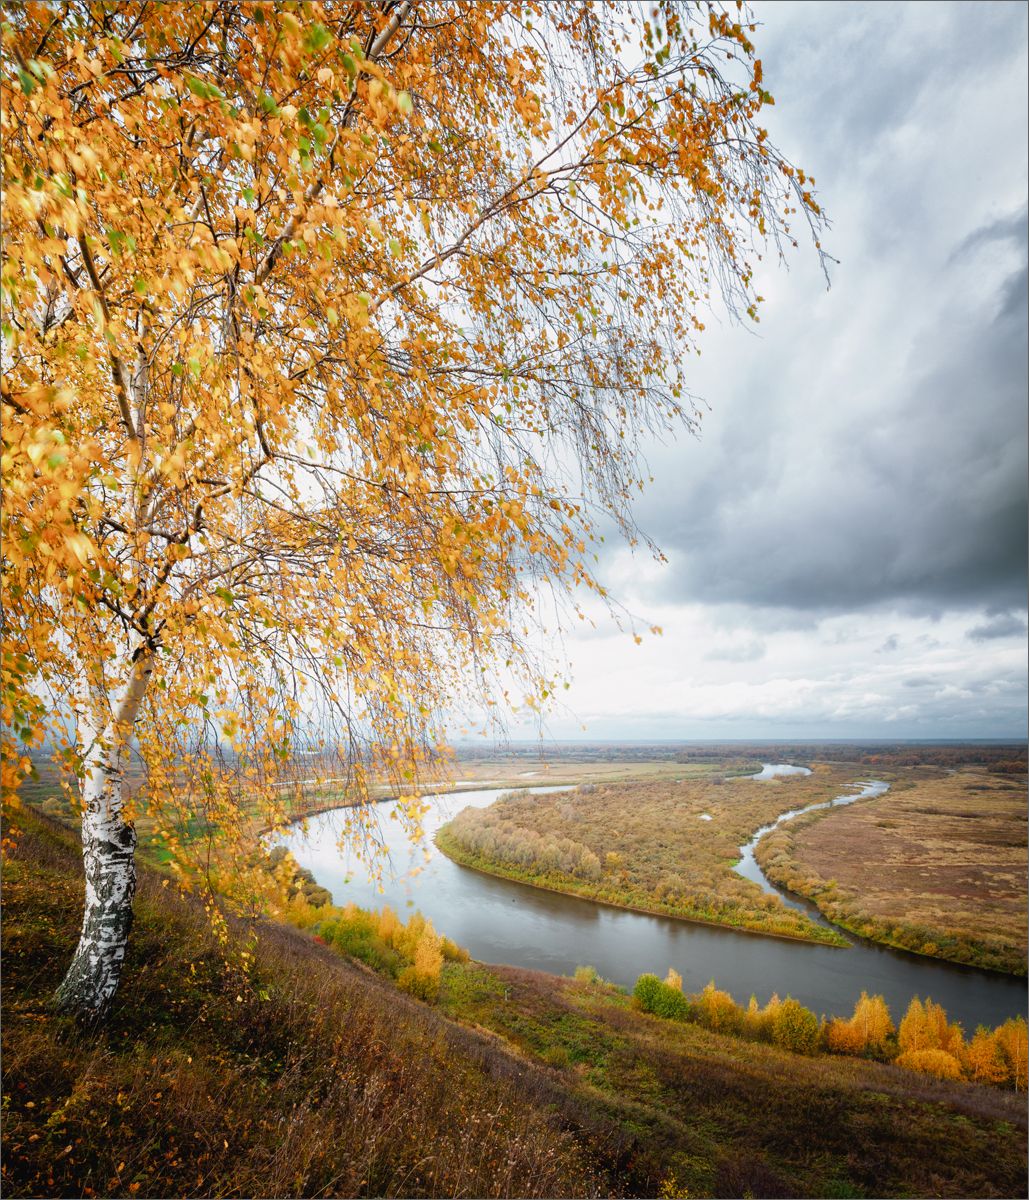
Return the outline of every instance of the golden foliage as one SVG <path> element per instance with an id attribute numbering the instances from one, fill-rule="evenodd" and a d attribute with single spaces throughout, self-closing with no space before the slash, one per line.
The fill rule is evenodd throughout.
<path id="1" fill-rule="evenodd" d="M 3 26 L 4 252 L 4 659 L 5 787 L 13 789 L 27 765 L 18 746 L 65 733 L 56 713 L 73 711 L 121 743 L 131 731 L 108 726 L 112 702 L 142 662 L 152 668 L 136 738 L 150 776 L 140 803 L 168 813 L 168 846 L 180 854 L 171 819 L 202 817 L 220 835 L 237 823 L 243 796 L 278 821 L 285 799 L 269 782 L 297 742 L 333 726 L 347 747 L 348 796 L 365 798 L 370 768 L 412 790 L 442 713 L 499 659 L 533 705 L 553 691 L 512 614 L 532 610 L 532 577 L 591 586 L 587 546 L 595 502 L 630 531 L 636 433 L 685 420 L 682 362 L 702 326 L 697 309 L 717 279 L 734 307 L 754 313 L 751 234 L 792 241 L 791 213 L 820 221 L 808 178 L 782 159 L 755 121 L 768 98 L 744 27 L 712 11 L 701 51 L 687 10 L 672 5 L 658 26 L 627 28 L 613 10 L 581 1 L 382 7 L 325 0 L 303 6 L 127 3 L 95 20 L 77 3 L 57 22 L 43 3 L 12 7 Z M 620 57 L 626 36 L 640 43 L 627 68 Z M 228 782 L 211 746 L 231 751 Z M 559 444 L 575 469 L 555 476 Z M 581 465 L 593 500 L 582 502 Z"/>
<path id="2" fill-rule="evenodd" d="M 860 1055 L 869 1051 L 881 1052 L 888 1038 L 896 1032 L 884 997 L 878 995 L 870 997 L 863 990 L 850 1020 L 835 1018 L 826 1025 L 827 1046 L 832 1052 Z"/>
<path id="3" fill-rule="evenodd" d="M 962 1058 L 962 1063 L 969 1078 L 976 1082 L 992 1084 L 1000 1084 L 1005 1082 L 1009 1075 L 1008 1066 L 1000 1042 L 997 1031 L 992 1031 L 979 1027 L 965 1048 Z"/>
<path id="4" fill-rule="evenodd" d="M 925 1047 L 927 1048 L 907 1050 L 897 1058 L 896 1063 L 903 1068 L 931 1075 L 937 1078 L 958 1080 L 962 1078 L 962 1070 L 960 1062 L 953 1054 L 938 1048 Z"/>
<path id="5" fill-rule="evenodd" d="M 1023 1092 L 1027 1091 L 1027 1023 L 1024 1017 L 1011 1018 L 996 1029 L 994 1036 L 1008 1067 L 1008 1079 L 1017 1090 Z"/>
<path id="6" fill-rule="evenodd" d="M 955 1058 L 959 1058 L 964 1045 L 963 1032 L 960 1025 L 948 1023 L 946 1013 L 942 1006 L 928 999 L 923 1003 L 917 995 L 912 1000 L 899 1028 L 898 1041 L 902 1053 L 930 1050 L 940 1050 Z"/>

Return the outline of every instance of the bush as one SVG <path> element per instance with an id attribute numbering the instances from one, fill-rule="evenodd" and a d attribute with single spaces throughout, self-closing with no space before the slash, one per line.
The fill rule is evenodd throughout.
<path id="1" fill-rule="evenodd" d="M 574 978 L 577 982 L 590 985 L 598 984 L 602 981 L 595 967 L 588 965 L 581 965 L 576 967 L 574 974 Z"/>
<path id="2" fill-rule="evenodd" d="M 645 974 L 638 977 L 633 994 L 641 1010 L 668 1019 L 686 1021 L 693 1015 L 693 1007 L 681 991 L 664 983 L 653 974 Z"/>
<path id="3" fill-rule="evenodd" d="M 773 1044 L 796 1053 L 807 1054 L 815 1054 L 818 1049 L 820 1037 L 819 1023 L 816 1015 L 791 997 L 787 997 L 777 1008 L 772 1019 L 771 1034 Z"/>
<path id="4" fill-rule="evenodd" d="M 646 973 L 638 977 L 633 992 L 633 996 L 641 1010 L 645 1012 L 653 1012 L 657 996 L 662 985 L 661 980 L 655 975 Z"/>
<path id="5" fill-rule="evenodd" d="M 910 1050 L 900 1055 L 896 1060 L 896 1064 L 907 1069 L 931 1075 L 937 1078 L 957 1080 L 962 1078 L 962 1069 L 960 1063 L 952 1054 L 940 1049 L 927 1048 L 918 1050 Z"/>
<path id="6" fill-rule="evenodd" d="M 742 1030 L 744 1023 L 744 1014 L 728 992 L 716 989 L 713 979 L 694 1000 L 695 1015 L 699 1023 L 715 1032 L 737 1034 Z"/>
<path id="7" fill-rule="evenodd" d="M 469 952 L 464 948 L 459 946 L 448 937 L 441 935 L 440 948 L 442 953 L 443 959 L 449 962 L 464 963 L 468 962 L 470 958 Z"/>

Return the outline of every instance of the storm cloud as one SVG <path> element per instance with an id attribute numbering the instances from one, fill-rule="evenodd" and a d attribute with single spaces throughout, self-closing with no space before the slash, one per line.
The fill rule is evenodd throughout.
<path id="1" fill-rule="evenodd" d="M 701 437 L 647 448 L 654 483 L 637 510 L 641 526 L 668 556 L 663 565 L 612 547 L 601 565 L 605 583 L 641 618 L 662 625 L 666 636 L 637 648 L 616 637 L 567 642 L 576 677 L 569 704 L 593 736 L 1024 736 L 1026 715 L 1027 453 L 1027 8 L 1012 4 L 758 3 L 756 41 L 776 104 L 766 117 L 773 139 L 811 174 L 833 225 L 824 243 L 837 262 L 827 291 L 814 251 L 800 247 L 785 270 L 773 254 L 757 269 L 758 290 L 765 298 L 760 326 L 743 328 L 715 309 L 687 383 L 704 401 Z"/>
<path id="2" fill-rule="evenodd" d="M 1024 607 L 1026 593 L 1027 543 L 1025 105 L 1011 103 L 1015 82 L 1025 75 L 1025 10 L 1014 6 L 938 6 L 942 12 L 900 10 L 900 35 L 891 29 L 895 6 L 806 5 L 803 12 L 763 8 L 766 73 L 774 70 L 789 101 L 774 118 L 775 135 L 813 171 L 835 227 L 826 242 L 839 261 L 826 295 L 810 262 L 785 277 L 777 269 L 765 271 L 766 322 L 754 338 L 725 327 L 706 349 L 693 379 L 711 405 L 700 444 L 662 451 L 660 483 L 642 508 L 642 524 L 668 554 L 672 567 L 662 581 L 663 598 L 837 612 L 890 603 L 934 613 L 961 606 Z M 898 60 L 904 30 L 910 35 L 905 70 Z M 806 37 L 795 40 L 797 23 L 807 26 Z"/>

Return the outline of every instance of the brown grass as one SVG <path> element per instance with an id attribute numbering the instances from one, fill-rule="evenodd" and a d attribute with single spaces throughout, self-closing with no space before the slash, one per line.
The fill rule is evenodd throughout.
<path id="1" fill-rule="evenodd" d="M 1027 872 L 1025 780 L 1008 779 L 969 767 L 952 774 L 924 769 L 907 773 L 910 786 L 896 787 L 882 797 L 792 821 L 762 840 L 758 858 L 772 879 L 813 899 L 827 916 L 864 935 L 944 958 L 1025 973 L 1026 966 Z"/>
<path id="2" fill-rule="evenodd" d="M 25 832 L 4 877 L 3 1180 L 5 1195 L 206 1196 L 593 1195 L 601 1186 L 586 1154 L 554 1110 L 561 1097 L 545 1071 L 520 1062 L 491 1039 L 453 1025 L 293 930 L 267 925 L 253 939 L 254 966 L 248 977 L 227 968 L 201 908 L 144 871 L 123 987 L 108 1029 L 91 1037 L 45 1007 L 74 946 L 81 909 L 81 883 L 75 849 L 65 833 L 24 817 Z M 246 931 L 233 929 L 230 950 L 237 957 Z"/>

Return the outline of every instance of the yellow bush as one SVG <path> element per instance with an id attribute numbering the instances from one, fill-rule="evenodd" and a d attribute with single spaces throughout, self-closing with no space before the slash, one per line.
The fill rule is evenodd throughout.
<path id="1" fill-rule="evenodd" d="M 887 1004 L 881 994 L 869 997 L 866 992 L 862 991 L 850 1022 L 858 1032 L 863 1042 L 862 1050 L 881 1048 L 888 1038 L 896 1032 Z"/>
<path id="2" fill-rule="evenodd" d="M 958 1080 L 962 1078 L 962 1070 L 960 1062 L 952 1054 L 940 1049 L 927 1048 L 907 1051 L 896 1059 L 897 1065 L 907 1069 L 931 1075 L 937 1078 Z"/>
<path id="3" fill-rule="evenodd" d="M 861 1055 L 869 1051 L 881 1051 L 886 1041 L 896 1031 L 883 996 L 870 997 L 863 991 L 849 1020 L 838 1018 L 831 1020 L 826 1027 L 826 1039 L 829 1050 L 835 1053 Z M 918 1001 L 918 1007 L 908 1029 L 909 1039 L 913 1039 L 916 1026 L 922 1031 L 925 1020 L 925 1010 Z M 924 1048 L 912 1044 L 908 1049 Z"/>
<path id="4" fill-rule="evenodd" d="M 772 1015 L 767 1007 L 763 1010 L 759 1008 L 756 996 L 752 995 L 747 1007 L 742 1016 L 742 1034 L 746 1039 L 758 1041 L 769 1041 L 771 1037 L 771 1029 Z M 778 1005 L 778 996 L 773 998 Z"/>
<path id="5" fill-rule="evenodd" d="M 856 1027 L 852 1021 L 839 1018 L 833 1018 L 826 1027 L 826 1041 L 829 1051 L 833 1053 L 853 1055 L 859 1055 L 863 1053 L 866 1044 L 860 1029 Z"/>
<path id="6" fill-rule="evenodd" d="M 469 952 L 464 948 L 458 945 L 446 936 L 441 936 L 440 946 L 443 957 L 446 961 L 464 963 L 468 962 L 470 957 Z"/>
<path id="7" fill-rule="evenodd" d="M 397 930 L 402 927 L 396 912 L 387 904 L 378 915 L 378 935 L 388 945 L 393 945 L 393 939 Z"/>
<path id="8" fill-rule="evenodd" d="M 898 1040 L 902 1053 L 932 1049 L 944 1051 L 953 1058 L 959 1057 L 964 1047 L 963 1032 L 959 1024 L 949 1024 L 943 1007 L 929 999 L 923 1004 L 916 995 L 912 1000 L 900 1026 Z"/>
<path id="9" fill-rule="evenodd" d="M 712 980 L 694 999 L 697 1019 L 699 1023 L 716 1032 L 739 1032 L 743 1023 L 743 1014 L 729 993 L 716 988 Z"/>
<path id="10" fill-rule="evenodd" d="M 669 986 L 675 988 L 681 992 L 682 990 L 682 977 L 674 968 L 669 967 L 665 982 Z"/>

